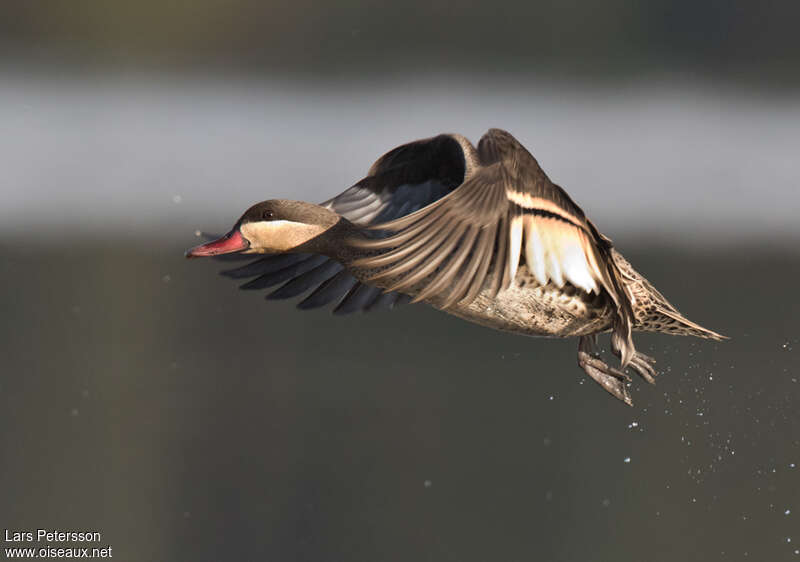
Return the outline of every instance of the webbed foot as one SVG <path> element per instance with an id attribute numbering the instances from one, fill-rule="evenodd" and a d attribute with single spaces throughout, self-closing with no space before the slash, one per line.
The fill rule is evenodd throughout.
<path id="1" fill-rule="evenodd" d="M 628 365 L 635 372 L 646 381 L 651 384 L 655 384 L 655 377 L 657 376 L 657 372 L 653 366 L 657 361 L 653 358 L 643 353 L 636 351 Z M 614 338 L 612 336 L 611 345 L 612 351 L 618 358 L 622 356 Z"/>
<path id="2" fill-rule="evenodd" d="M 594 338 L 591 336 L 582 336 L 579 341 L 578 360 L 578 364 L 585 372 L 589 376 L 599 384 L 607 391 L 618 399 L 632 407 L 632 399 L 628 390 L 626 383 L 632 379 L 625 373 L 608 365 L 593 354 L 593 344 Z"/>
<path id="3" fill-rule="evenodd" d="M 650 384 L 655 384 L 655 377 L 658 373 L 653 366 L 657 360 L 645 354 L 638 352 L 636 352 L 629 365 L 635 372 Z"/>

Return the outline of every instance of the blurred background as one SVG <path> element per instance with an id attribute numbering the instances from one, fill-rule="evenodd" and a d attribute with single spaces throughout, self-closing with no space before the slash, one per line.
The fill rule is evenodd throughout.
<path id="1" fill-rule="evenodd" d="M 0 9 L 0 354 L 0 529 L 98 530 L 119 560 L 476 560 L 800 560 L 800 337 L 798 333 L 800 88 L 800 3 L 785 1 L 508 2 L 222 1 L 6 2 Z M 403 142 L 448 131 L 477 138 L 493 125 L 513 132 L 639 269 L 689 317 L 733 338 L 720 344 L 663 336 L 642 336 L 639 347 L 657 358 L 661 375 L 655 388 L 634 381 L 634 409 L 615 401 L 582 374 L 575 361 L 576 342 L 537 340 L 492 332 L 420 306 L 349 317 L 295 310 L 289 302 L 268 302 L 216 275 L 220 263 L 183 260 L 199 229 L 222 233 L 252 202 L 277 197 L 322 201 L 355 183 L 380 154 Z"/>

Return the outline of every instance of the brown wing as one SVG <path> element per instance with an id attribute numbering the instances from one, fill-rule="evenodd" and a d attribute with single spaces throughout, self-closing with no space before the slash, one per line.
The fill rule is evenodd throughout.
<path id="1" fill-rule="evenodd" d="M 568 282 L 587 292 L 607 292 L 615 303 L 619 314 L 620 335 L 629 340 L 633 315 L 630 300 L 610 255 L 610 242 L 599 234 L 580 209 L 562 189 L 550 181 L 529 152 L 505 131 L 492 129 L 482 138 L 477 150 L 479 164 L 458 188 L 443 198 L 412 214 L 372 227 L 394 233 L 385 239 L 353 242 L 359 246 L 377 252 L 372 256 L 358 260 L 354 265 L 376 269 L 369 281 L 378 282 L 389 291 L 416 291 L 415 301 L 440 297 L 445 308 L 458 302 L 469 303 L 486 287 L 494 294 L 513 283 L 522 259 L 541 285 L 551 282 L 560 287 Z"/>
<path id="2" fill-rule="evenodd" d="M 367 176 L 339 195 L 321 204 L 356 224 L 365 225 L 388 221 L 404 216 L 426 206 L 444 196 L 462 183 L 466 174 L 474 165 L 474 147 L 461 135 L 442 134 L 435 137 L 419 140 L 399 146 L 380 157 L 370 168 Z"/>
<path id="3" fill-rule="evenodd" d="M 462 183 L 466 172 L 474 166 L 475 149 L 465 138 L 458 135 L 441 134 L 437 136 L 408 143 L 393 149 L 382 156 L 370 167 L 367 176 L 340 194 L 320 204 L 339 214 L 355 224 L 363 226 L 404 216 L 426 206 L 447 194 Z M 391 307 L 408 302 L 408 296 L 395 293 L 384 294 L 379 288 L 362 285 L 338 263 L 328 258 L 311 254 L 291 254 L 260 257 L 254 260 L 251 255 L 236 255 L 238 259 L 252 260 L 245 265 L 224 271 L 224 275 L 238 279 L 251 279 L 241 288 L 257 290 L 279 286 L 267 295 L 267 299 L 286 299 L 308 294 L 297 306 L 302 309 L 317 308 L 336 301 L 335 313 L 340 314 Z"/>
<path id="4" fill-rule="evenodd" d="M 378 269 L 370 281 L 393 280 L 386 290 L 407 291 L 423 282 L 426 286 L 414 297 L 417 301 L 446 292 L 450 293 L 446 306 L 467 298 L 471 300 L 477 295 L 486 279 L 493 273 L 488 265 L 497 258 L 495 254 L 498 240 L 504 240 L 500 228 L 504 221 L 508 205 L 499 177 L 503 170 L 498 164 L 487 168 L 480 168 L 457 189 L 442 199 L 408 216 L 375 226 L 377 229 L 395 232 L 391 237 L 375 240 L 353 242 L 363 247 L 379 251 L 377 255 L 359 260 L 355 265 Z"/>

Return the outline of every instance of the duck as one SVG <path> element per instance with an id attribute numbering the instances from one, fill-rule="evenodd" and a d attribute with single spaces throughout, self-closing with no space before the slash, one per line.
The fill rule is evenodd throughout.
<path id="1" fill-rule="evenodd" d="M 476 146 L 460 134 L 444 134 L 403 144 L 380 157 L 369 169 L 366 176 L 340 194 L 319 204 L 283 199 L 266 200 L 249 207 L 226 235 L 189 249 L 186 258 L 211 257 L 239 263 L 222 274 L 235 279 L 248 279 L 241 288 L 255 291 L 278 285 L 266 299 L 283 299 L 307 295 L 296 305 L 301 309 L 317 308 L 335 302 L 334 314 L 395 308 L 409 302 L 422 302 L 467 321 L 490 328 L 528 336 L 578 338 L 577 362 L 582 371 L 614 397 L 632 406 L 628 369 L 649 383 L 655 384 L 655 359 L 635 349 L 634 332 L 655 332 L 721 341 L 727 338 L 684 317 L 651 283 L 632 266 L 563 189 L 550 180 L 531 153 L 511 133 L 494 127 L 483 135 Z M 596 353 L 598 335 L 609 333 L 611 351 L 619 360 L 619 367 L 611 366 Z"/>

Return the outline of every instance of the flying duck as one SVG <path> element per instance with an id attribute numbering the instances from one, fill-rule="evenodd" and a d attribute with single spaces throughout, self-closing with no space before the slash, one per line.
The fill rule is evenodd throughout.
<path id="1" fill-rule="evenodd" d="M 646 331 L 721 340 L 726 338 L 685 318 L 622 256 L 562 188 L 551 182 L 534 157 L 509 132 L 491 128 L 475 146 L 459 134 L 444 134 L 398 146 L 378 159 L 364 178 L 339 195 L 318 205 L 290 200 L 269 200 L 251 206 L 224 237 L 187 250 L 186 257 L 219 256 L 226 260 L 256 259 L 222 273 L 236 279 L 252 278 L 242 289 L 262 289 L 280 284 L 266 298 L 283 299 L 309 293 L 297 306 L 304 310 L 336 302 L 335 314 L 394 307 L 407 302 L 424 302 L 453 315 L 487 327 L 531 336 L 578 337 L 578 365 L 594 380 L 615 397 L 632 406 L 626 367 L 650 383 L 655 383 L 654 359 L 634 349 L 632 331 Z M 621 362 L 620 369 L 610 366 L 593 353 L 597 334 L 611 332 L 611 349 Z"/>

